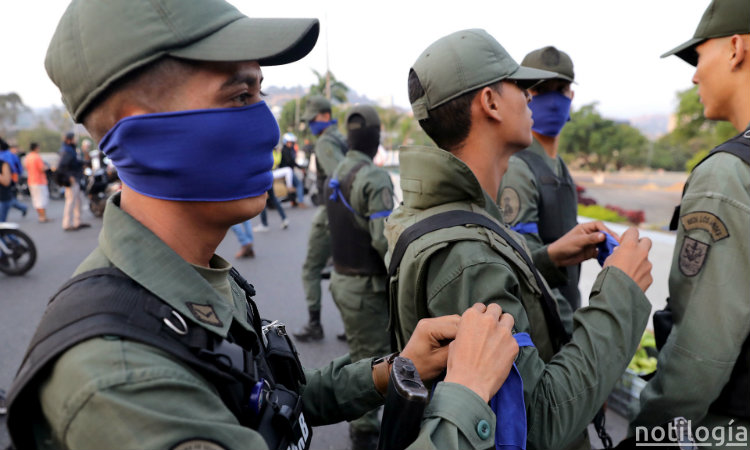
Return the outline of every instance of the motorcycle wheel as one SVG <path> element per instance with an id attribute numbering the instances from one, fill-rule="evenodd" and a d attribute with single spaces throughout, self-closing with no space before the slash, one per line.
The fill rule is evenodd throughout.
<path id="1" fill-rule="evenodd" d="M 50 176 L 48 179 L 48 188 L 50 199 L 55 200 L 60 200 L 64 198 L 64 188 L 60 187 Z"/>
<path id="2" fill-rule="evenodd" d="M 89 204 L 90 210 L 95 217 L 102 217 L 106 206 L 106 198 L 104 199 L 92 199 Z"/>
<path id="3" fill-rule="evenodd" d="M 11 229 L 13 230 L 0 230 L 0 239 L 9 250 L 11 254 L 7 254 L 0 249 L 0 271 L 8 275 L 21 275 L 29 271 L 35 263 L 37 255 L 36 247 L 30 237 L 20 230 Z"/>

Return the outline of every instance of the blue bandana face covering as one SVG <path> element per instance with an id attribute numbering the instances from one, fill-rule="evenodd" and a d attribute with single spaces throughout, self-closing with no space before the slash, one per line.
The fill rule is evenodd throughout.
<path id="1" fill-rule="evenodd" d="M 312 133 L 316 136 L 320 135 L 326 128 L 332 125 L 337 124 L 337 120 L 335 119 L 330 121 L 313 121 L 309 122 L 309 127 Z"/>
<path id="2" fill-rule="evenodd" d="M 533 123 L 532 130 L 542 135 L 554 137 L 559 134 L 566 122 L 570 120 L 570 109 L 572 101 L 571 99 L 559 92 L 548 92 L 533 96 L 528 105 L 532 112 Z"/>
<path id="3" fill-rule="evenodd" d="M 102 150 L 113 162 L 123 183 L 140 194 L 155 198 L 179 201 L 227 201 L 257 196 L 266 192 L 272 185 L 273 148 L 278 142 L 280 134 L 277 122 L 265 102 L 260 102 L 246 107 L 196 110 L 139 115 L 122 119 L 109 131 L 100 144 Z"/>

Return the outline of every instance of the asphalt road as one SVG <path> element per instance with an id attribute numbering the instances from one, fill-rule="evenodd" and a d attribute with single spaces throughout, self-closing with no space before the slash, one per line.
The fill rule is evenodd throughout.
<path id="1" fill-rule="evenodd" d="M 73 232 L 65 232 L 61 229 L 62 201 L 51 201 L 48 211 L 54 222 L 39 225 L 32 210 L 24 219 L 16 210 L 11 212 L 8 220 L 17 222 L 35 241 L 38 251 L 38 259 L 34 268 L 23 277 L 10 277 L 0 274 L 0 379 L 0 388 L 8 389 L 49 298 L 96 245 L 101 222 L 85 210 L 83 220 L 92 224 L 91 228 Z M 255 286 L 258 293 L 255 299 L 264 317 L 283 320 L 289 330 L 296 330 L 306 322 L 307 318 L 301 282 L 301 268 L 305 253 L 308 233 L 314 209 L 292 209 L 287 206 L 286 210 L 291 224 L 287 230 L 280 230 L 280 216 L 274 211 L 269 211 L 269 232 L 255 234 L 256 259 L 236 260 L 232 257 L 240 246 L 231 231 L 221 244 L 217 252 L 235 265 L 242 274 Z M 298 348 L 303 364 L 309 367 L 318 367 L 347 352 L 347 346 L 334 337 L 343 331 L 342 322 L 328 290 L 328 282 L 324 281 L 322 319 L 326 335 L 322 342 L 309 344 L 299 343 Z M 348 427 L 346 423 L 315 428 L 311 449 L 342 449 L 348 446 Z M 615 413 L 608 413 L 608 428 L 616 444 L 624 437 L 627 422 Z M 9 445 L 4 419 L 0 416 L 0 449 Z M 593 448 L 601 448 L 599 440 L 592 434 Z"/>

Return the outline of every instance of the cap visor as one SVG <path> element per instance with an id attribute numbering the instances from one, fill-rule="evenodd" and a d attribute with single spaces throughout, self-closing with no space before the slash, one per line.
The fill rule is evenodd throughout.
<path id="1" fill-rule="evenodd" d="M 302 121 L 307 122 L 312 121 L 310 120 L 314 119 L 317 114 L 318 113 L 307 111 L 306 111 L 302 114 L 301 119 Z"/>
<path id="2" fill-rule="evenodd" d="M 183 48 L 170 51 L 169 55 L 187 59 L 203 61 L 258 61 L 261 66 L 281 65 L 296 61 L 307 55 L 314 47 L 319 34 L 319 19 L 261 19 L 244 17 L 229 24 L 203 39 Z"/>
<path id="3" fill-rule="evenodd" d="M 520 86 L 527 89 L 535 85 L 541 81 L 560 77 L 559 73 L 548 71 L 521 66 L 517 70 L 506 78 L 518 81 Z"/>
<path id="4" fill-rule="evenodd" d="M 661 55 L 661 58 L 664 58 L 668 56 L 675 55 L 686 61 L 688 63 L 694 66 L 697 64 L 697 55 L 695 51 L 695 46 L 706 40 L 703 38 L 692 38 L 692 39 Z"/>

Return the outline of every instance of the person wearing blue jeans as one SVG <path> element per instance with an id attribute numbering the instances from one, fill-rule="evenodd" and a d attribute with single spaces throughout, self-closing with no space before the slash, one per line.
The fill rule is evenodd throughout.
<path id="1" fill-rule="evenodd" d="M 11 201 L 11 177 L 10 164 L 0 158 L 0 222 L 4 222 L 10 209 Z"/>
<path id="2" fill-rule="evenodd" d="M 276 210 L 278 211 L 282 221 L 281 229 L 287 229 L 289 225 L 289 222 L 283 209 L 281 203 L 276 196 L 272 188 L 268 192 L 268 199 Z M 253 229 L 258 232 L 264 232 L 269 230 L 266 210 L 267 212 L 268 206 L 261 212 L 260 217 L 262 223 Z"/>
<path id="3" fill-rule="evenodd" d="M 19 178 L 22 174 L 23 170 L 18 153 L 18 148 L 14 145 L 10 145 L 8 149 L 0 150 L 0 159 L 4 160 L 9 164 L 12 180 L 10 188 L 11 199 L 9 208 L 14 208 L 20 211 L 25 218 L 28 211 L 28 206 L 17 199 L 17 195 L 16 184 Z"/>
<path id="4" fill-rule="evenodd" d="M 253 236 L 251 222 L 249 218 L 247 221 L 233 225 L 231 229 L 235 234 L 241 246 L 240 250 L 235 255 L 236 258 L 254 258 L 255 256 L 253 245 Z"/>

